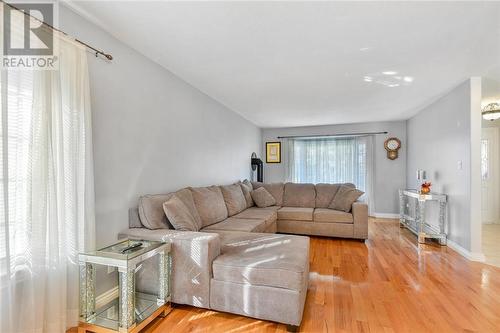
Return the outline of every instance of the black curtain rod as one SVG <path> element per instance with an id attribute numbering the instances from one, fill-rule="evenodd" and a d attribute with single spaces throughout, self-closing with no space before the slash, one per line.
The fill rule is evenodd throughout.
<path id="1" fill-rule="evenodd" d="M 103 51 L 93 47 L 86 43 L 78 39 L 73 37 L 61 30 L 56 28 L 53 26 L 31 15 L 9 3 L 5 2 L 4 0 L 0 0 L 0 2 L 10 7 L 15 10 L 19 11 L 25 15 L 30 17 L 36 20 L 42 24 L 53 30 L 57 31 L 73 39 L 78 43 L 93 51 L 93 53 L 94 51 L 96 56 L 100 54 L 110 61 L 114 59 L 113 58 L 112 55 L 108 54 Z"/>
<path id="2" fill-rule="evenodd" d="M 285 136 L 280 136 L 276 137 L 279 139 L 296 138 L 303 138 L 324 137 L 332 137 L 353 136 L 374 135 L 384 134 L 388 134 L 388 132 L 387 131 L 384 131 L 380 132 L 371 132 L 351 133 L 332 134 L 320 135 L 305 135 Z"/>

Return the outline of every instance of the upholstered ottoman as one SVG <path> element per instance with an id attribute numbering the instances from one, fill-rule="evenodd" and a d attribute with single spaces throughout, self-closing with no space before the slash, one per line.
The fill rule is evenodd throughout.
<path id="1" fill-rule="evenodd" d="M 221 244 L 221 254 L 213 262 L 213 276 L 210 289 L 210 308 L 220 311 L 235 313 L 260 319 L 273 321 L 287 324 L 289 330 L 295 330 L 301 322 L 308 285 L 309 263 L 309 238 L 303 236 L 234 232 L 220 232 Z"/>

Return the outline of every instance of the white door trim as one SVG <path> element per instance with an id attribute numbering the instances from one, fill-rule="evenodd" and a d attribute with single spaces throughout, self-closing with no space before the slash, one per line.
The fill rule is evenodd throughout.
<path id="1" fill-rule="evenodd" d="M 482 220 L 481 216 L 482 212 L 481 201 L 481 157 L 480 153 L 481 145 L 482 118 L 481 111 L 481 107 L 482 89 L 481 85 L 482 81 L 481 77 L 472 77 L 470 80 L 470 154 L 470 172 L 469 176 L 470 186 L 470 247 L 470 252 L 475 253 L 482 253 L 482 241 L 481 237 L 482 229 Z"/>

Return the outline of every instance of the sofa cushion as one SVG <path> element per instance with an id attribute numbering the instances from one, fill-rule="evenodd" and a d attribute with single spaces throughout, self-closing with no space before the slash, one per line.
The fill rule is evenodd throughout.
<path id="1" fill-rule="evenodd" d="M 274 197 L 276 201 L 276 205 L 281 206 L 283 205 L 283 201 L 284 185 L 283 183 L 272 183 L 268 184 L 259 182 L 251 182 L 252 185 L 254 190 L 263 187 Z"/>
<path id="2" fill-rule="evenodd" d="M 341 185 L 350 187 L 355 188 L 355 185 L 350 183 L 343 184 L 315 184 L 316 193 L 315 208 L 328 208 L 334 197 Z"/>
<path id="3" fill-rule="evenodd" d="M 187 207 L 198 225 L 201 225 L 201 220 L 197 210 L 194 204 L 193 198 L 189 189 L 185 188 L 175 192 L 164 194 L 146 195 L 139 197 L 138 209 L 140 221 L 143 226 L 149 229 L 174 229 L 174 228 L 167 218 L 162 205 L 175 194 Z"/>
<path id="4" fill-rule="evenodd" d="M 341 186 L 337 192 L 334 198 L 329 206 L 329 208 L 336 210 L 340 210 L 346 212 L 352 211 L 351 210 L 352 205 L 362 194 L 363 196 L 364 192 L 347 186 Z"/>
<path id="5" fill-rule="evenodd" d="M 316 208 L 313 214 L 313 218 L 314 222 L 320 222 L 343 223 L 353 223 L 353 216 L 351 213 L 347 213 L 343 211 L 341 211 L 325 208 Z"/>
<path id="6" fill-rule="evenodd" d="M 257 189 L 252 191 L 251 194 L 253 200 L 258 207 L 262 208 L 272 206 L 276 204 L 276 201 L 272 195 L 263 187 Z"/>
<path id="7" fill-rule="evenodd" d="M 312 184 L 304 184 L 286 183 L 284 187 L 283 206 L 288 207 L 303 207 L 314 208 L 316 195 L 315 186 Z"/>
<path id="8" fill-rule="evenodd" d="M 223 221 L 211 225 L 201 229 L 201 231 L 208 232 L 215 231 L 233 231 L 256 232 L 265 232 L 267 225 L 265 219 L 246 219 L 230 217 Z"/>
<path id="9" fill-rule="evenodd" d="M 278 213 L 278 219 L 283 220 L 291 220 L 308 221 L 312 221 L 313 219 L 313 214 L 314 208 L 298 207 L 283 207 L 278 210 L 277 215 Z"/>
<path id="10" fill-rule="evenodd" d="M 196 207 L 200 216 L 203 227 L 225 220 L 228 216 L 227 210 L 221 190 L 218 186 L 212 186 L 206 187 L 190 188 L 194 201 Z"/>
<path id="11" fill-rule="evenodd" d="M 268 226 L 275 222 L 277 219 L 277 212 L 274 210 L 263 208 L 252 207 L 252 208 L 247 209 L 240 213 L 233 216 L 234 218 L 251 219 L 263 219 L 266 221 L 266 225 Z"/>
<path id="12" fill-rule="evenodd" d="M 315 207 L 318 208 L 328 208 L 336 193 L 341 185 L 342 184 L 325 184 L 321 183 L 315 185 L 316 193 Z"/>
<path id="13" fill-rule="evenodd" d="M 251 207 L 255 205 L 251 196 L 251 191 L 252 193 L 253 187 L 249 180 L 244 180 L 243 182 L 239 182 L 239 184 L 241 188 L 245 198 L 246 202 L 246 208 L 250 208 Z"/>
<path id="14" fill-rule="evenodd" d="M 192 194 L 192 193 L 189 188 L 183 188 L 185 189 L 178 190 L 175 194 L 184 204 L 188 209 L 190 213 L 193 217 L 196 223 L 199 227 L 198 229 L 201 228 L 202 224 L 200 216 L 197 209 L 196 208 Z"/>
<path id="15" fill-rule="evenodd" d="M 308 278 L 309 256 L 309 238 L 301 236 L 269 234 L 245 233 L 221 233 L 220 236 L 223 241 L 222 254 L 213 261 L 213 275 L 215 280 L 251 285 L 265 286 L 297 290 L 302 290 Z"/>
<path id="16" fill-rule="evenodd" d="M 194 217 L 191 213 L 186 205 L 180 200 L 178 196 L 174 194 L 167 201 L 163 203 L 163 207 L 165 214 L 170 222 L 176 230 L 187 231 L 199 231 L 201 225 L 197 224 Z"/>
<path id="17" fill-rule="evenodd" d="M 274 205 L 275 206 L 263 207 L 265 208 L 253 207 L 248 209 L 250 209 L 267 210 L 277 212 L 281 207 L 282 206 L 278 206 Z"/>
<path id="18" fill-rule="evenodd" d="M 134 207 L 136 208 L 129 208 L 128 212 L 129 228 L 144 228 L 143 224 L 141 222 L 139 214 L 139 210 L 138 207 Z"/>
<path id="19" fill-rule="evenodd" d="M 229 216 L 232 216 L 246 209 L 247 203 L 243 194 L 242 187 L 238 184 L 234 184 L 232 185 L 220 186 L 221 191 L 226 205 Z"/>
<path id="20" fill-rule="evenodd" d="M 163 209 L 163 203 L 172 197 L 174 193 L 165 194 L 145 195 L 139 198 L 138 208 L 140 220 L 142 225 L 146 228 L 151 229 L 174 229 L 168 220 Z"/>

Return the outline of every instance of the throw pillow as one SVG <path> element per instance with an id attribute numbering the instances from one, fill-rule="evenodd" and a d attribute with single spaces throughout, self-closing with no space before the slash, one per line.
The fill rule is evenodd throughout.
<path id="1" fill-rule="evenodd" d="M 253 189 L 252 184 L 247 180 L 242 181 L 244 182 L 239 182 L 239 186 L 240 185 L 246 201 L 246 208 L 250 208 L 251 207 L 255 205 L 251 196 L 251 193 Z"/>
<path id="2" fill-rule="evenodd" d="M 181 200 L 177 195 L 173 195 L 170 199 L 163 203 L 163 208 L 164 212 L 170 222 L 176 230 L 187 231 L 199 231 L 199 227 L 191 213 L 188 208 Z"/>
<path id="3" fill-rule="evenodd" d="M 274 198 L 264 187 L 261 187 L 251 192 L 251 195 L 253 200 L 258 207 L 263 208 L 275 205 L 276 204 L 276 200 Z"/>
<path id="4" fill-rule="evenodd" d="M 138 208 L 140 220 L 142 224 L 146 228 L 153 230 L 158 229 L 174 229 L 165 214 L 163 210 L 162 206 L 164 202 L 171 198 L 174 193 L 164 194 L 146 195 L 139 197 L 139 203 Z"/>
<path id="5" fill-rule="evenodd" d="M 198 226 L 199 230 L 202 226 L 201 218 L 195 206 L 194 200 L 190 189 L 188 188 L 183 188 L 183 189 L 176 191 L 175 194 L 183 203 L 187 208 L 192 216 L 193 216 L 195 221 Z"/>
<path id="6" fill-rule="evenodd" d="M 237 214 L 246 209 L 247 203 L 242 190 L 241 186 L 238 184 L 232 184 L 234 185 L 220 186 L 223 197 L 227 208 L 228 214 L 230 216 Z"/>
<path id="7" fill-rule="evenodd" d="M 355 185 L 350 183 L 338 184 L 331 184 L 319 183 L 315 185 L 316 193 L 315 208 L 328 208 L 338 190 L 342 185 L 350 187 L 355 188 Z"/>
<path id="8" fill-rule="evenodd" d="M 342 185 L 338 190 L 328 208 L 332 209 L 346 212 L 350 212 L 353 204 L 360 196 L 364 194 L 364 192 L 348 186 Z"/>
<path id="9" fill-rule="evenodd" d="M 283 205 L 284 183 L 267 183 L 255 182 L 251 182 L 252 186 L 254 190 L 263 187 L 271 194 L 276 201 L 276 205 L 281 206 Z"/>

